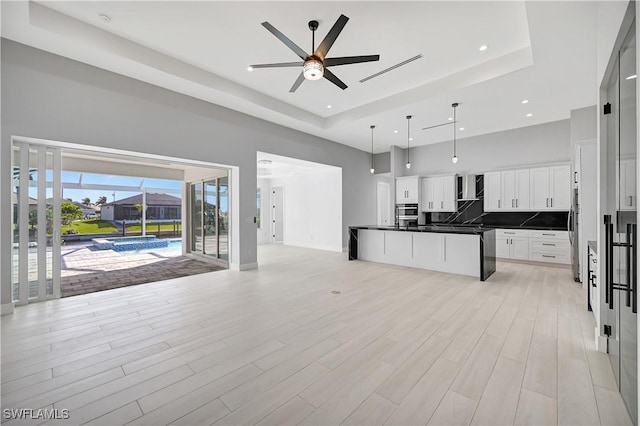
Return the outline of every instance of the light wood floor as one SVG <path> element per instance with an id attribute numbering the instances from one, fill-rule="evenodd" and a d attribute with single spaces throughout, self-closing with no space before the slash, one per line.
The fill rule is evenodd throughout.
<path id="1" fill-rule="evenodd" d="M 332 253 L 280 246 L 260 246 L 260 270 L 242 272 L 224 271 L 113 290 L 17 308 L 12 316 L 2 318 L 2 408 L 68 408 L 71 418 L 59 424 L 321 424 L 630 424 L 616 387 L 607 356 L 593 349 L 594 320 L 585 307 L 581 289 L 573 282 L 567 269 L 499 262 L 497 271 L 485 284 L 468 277 L 362 262 L 347 262 L 345 253 Z M 40 424 L 44 420 L 21 422 L 13 420 L 4 424 Z"/>

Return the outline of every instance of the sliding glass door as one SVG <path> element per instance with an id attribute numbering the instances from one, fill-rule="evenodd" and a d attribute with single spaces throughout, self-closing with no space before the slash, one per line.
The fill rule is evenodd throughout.
<path id="1" fill-rule="evenodd" d="M 60 149 L 24 143 L 14 143 L 13 150 L 12 195 L 12 289 L 14 302 L 18 305 L 60 297 L 61 241 L 61 158 Z"/>
<path id="2" fill-rule="evenodd" d="M 229 202 L 228 191 L 228 176 L 196 182 L 190 184 L 190 196 L 189 206 L 191 222 L 190 227 L 190 252 L 220 260 L 228 263 L 228 206 Z"/>

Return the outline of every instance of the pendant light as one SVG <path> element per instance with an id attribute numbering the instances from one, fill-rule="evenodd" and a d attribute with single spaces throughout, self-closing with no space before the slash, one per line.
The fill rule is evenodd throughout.
<path id="1" fill-rule="evenodd" d="M 374 162 L 374 133 L 375 125 L 371 125 L 370 127 L 371 131 L 371 164 L 370 173 L 373 174 L 375 173 Z"/>
<path id="2" fill-rule="evenodd" d="M 458 103 L 454 103 L 452 104 L 453 110 L 453 151 L 452 164 L 456 164 L 458 160 L 456 150 L 456 122 L 457 124 L 456 115 L 456 108 L 458 107 Z"/>
<path id="3" fill-rule="evenodd" d="M 411 168 L 410 157 L 410 121 L 412 117 L 411 115 L 407 115 L 406 117 L 407 121 L 407 158 L 406 168 L 409 169 Z"/>

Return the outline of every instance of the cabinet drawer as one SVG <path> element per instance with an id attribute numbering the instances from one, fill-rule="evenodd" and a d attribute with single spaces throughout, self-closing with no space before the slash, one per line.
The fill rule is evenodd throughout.
<path id="1" fill-rule="evenodd" d="M 564 254 L 557 253 L 557 254 L 546 253 L 538 252 L 531 252 L 530 255 L 530 260 L 536 261 L 556 263 L 569 264 L 570 262 L 570 258 L 568 253 Z"/>
<path id="2" fill-rule="evenodd" d="M 538 238 L 531 238 L 530 241 L 530 248 L 532 251 L 549 252 L 564 252 L 569 250 L 570 246 L 569 241 L 559 240 L 542 239 Z"/>
<path id="3" fill-rule="evenodd" d="M 569 241 L 568 238 L 568 231 L 550 231 L 536 230 L 532 230 L 528 232 L 530 238 L 546 239 L 556 239 Z"/>
<path id="4" fill-rule="evenodd" d="M 518 237 L 527 238 L 529 235 L 528 231 L 524 230 L 510 229 L 496 229 L 496 237 L 508 237 L 506 238 L 514 237 Z"/>

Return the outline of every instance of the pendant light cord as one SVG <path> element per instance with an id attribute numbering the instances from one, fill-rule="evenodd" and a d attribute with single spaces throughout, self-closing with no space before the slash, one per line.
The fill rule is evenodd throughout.
<path id="1" fill-rule="evenodd" d="M 371 125 L 370 127 L 371 131 L 371 168 L 373 171 L 374 167 L 374 131 L 375 125 Z"/>
<path id="2" fill-rule="evenodd" d="M 413 116 L 410 115 L 406 116 L 407 122 L 407 164 L 410 164 L 410 120 L 412 117 Z"/>
<path id="3" fill-rule="evenodd" d="M 454 133 L 454 157 L 456 157 L 457 156 L 456 151 L 456 121 L 457 123 L 456 116 L 456 110 L 457 104 L 453 104 L 453 119 L 454 125 L 453 123 Z"/>

